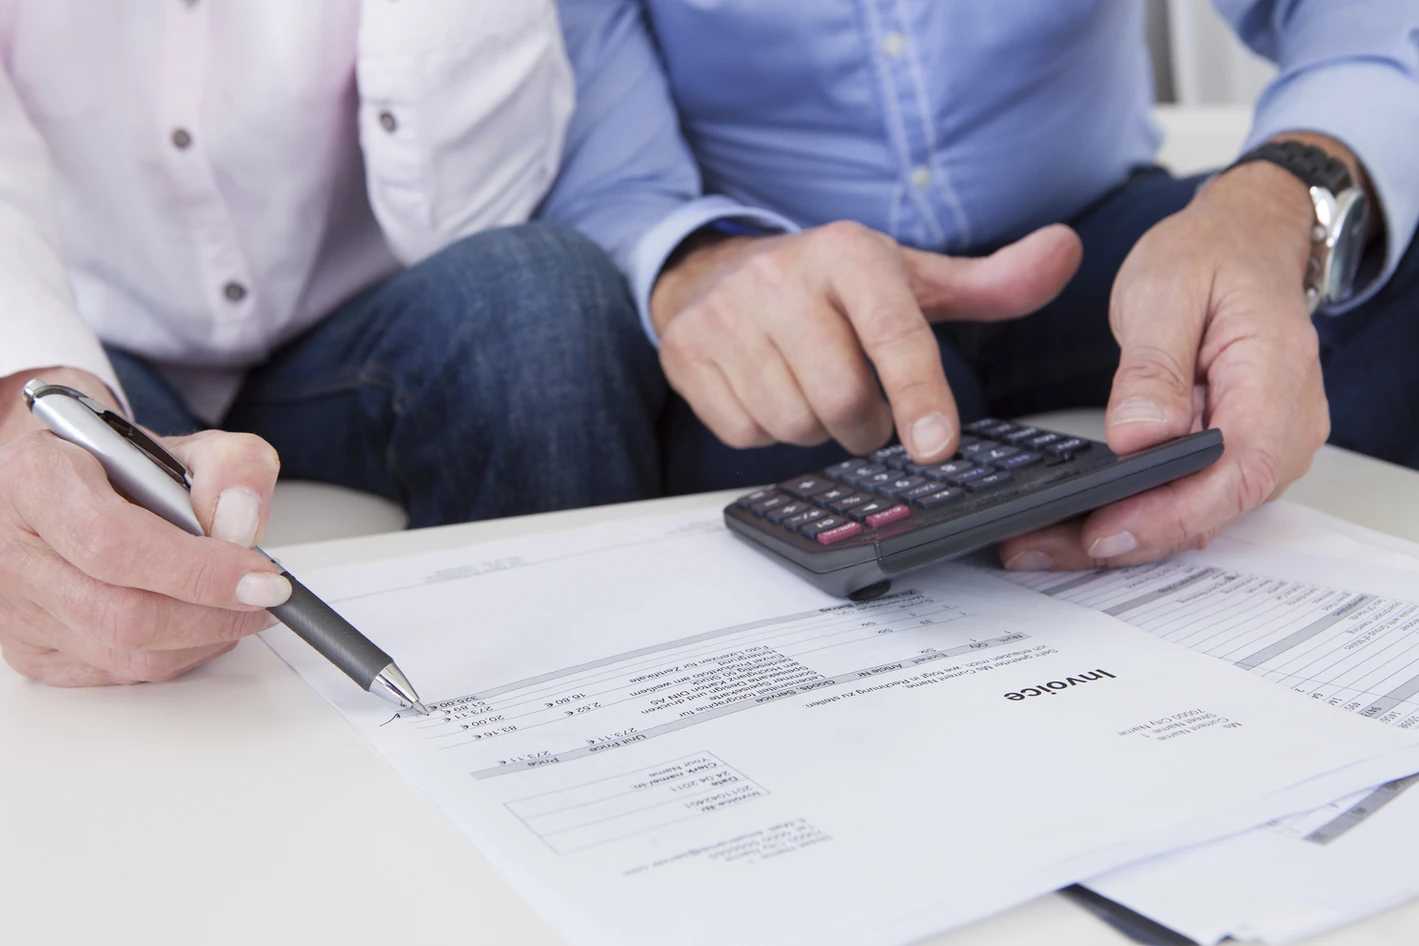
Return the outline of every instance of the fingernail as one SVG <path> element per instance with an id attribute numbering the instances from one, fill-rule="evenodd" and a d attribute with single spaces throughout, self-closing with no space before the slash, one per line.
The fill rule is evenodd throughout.
<path id="1" fill-rule="evenodd" d="M 292 587 L 288 579 L 282 575 L 271 573 L 260 572 L 247 574 L 239 582 L 236 589 L 236 599 L 242 604 L 253 607 L 268 608 L 275 607 L 287 601 L 292 593 Z"/>
<path id="2" fill-rule="evenodd" d="M 260 498 L 251 489 L 232 487 L 220 492 L 214 515 L 211 536 L 248 548 L 254 545 L 259 524 L 260 508 Z"/>
<path id="3" fill-rule="evenodd" d="M 916 457 L 924 459 L 933 457 L 946 449 L 953 435 L 953 427 L 943 414 L 938 412 L 921 417 L 912 424 L 910 435 Z"/>
<path id="4" fill-rule="evenodd" d="M 1100 559 L 1108 559 L 1134 551 L 1138 548 L 1138 542 L 1131 532 L 1124 531 L 1096 539 L 1088 549 L 1088 555 L 1093 558 Z"/>
<path id="5" fill-rule="evenodd" d="M 1161 423 L 1167 418 L 1164 408 L 1156 402 L 1142 397 L 1134 397 L 1126 400 L 1114 409 L 1109 420 L 1109 426 L 1118 426 L 1136 423 Z"/>
<path id="6" fill-rule="evenodd" d="M 1022 571 L 1048 571 L 1053 570 L 1054 565 L 1052 557 L 1046 553 L 1035 550 L 1028 550 L 1018 553 L 1005 562 L 1004 566 L 1007 570 Z"/>

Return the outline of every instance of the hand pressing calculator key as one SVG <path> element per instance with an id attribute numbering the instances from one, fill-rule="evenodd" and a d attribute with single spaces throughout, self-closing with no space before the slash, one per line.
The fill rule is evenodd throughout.
<path id="1" fill-rule="evenodd" d="M 863 600 L 887 592 L 893 577 L 914 568 L 958 556 L 1071 517 L 1204 469 L 1223 454 L 1223 437 L 1213 428 L 1125 457 L 1114 454 L 1102 443 L 1001 420 L 987 419 L 967 425 L 956 455 L 946 462 L 915 464 L 900 444 L 741 497 L 725 509 L 726 525 L 829 593 Z"/>

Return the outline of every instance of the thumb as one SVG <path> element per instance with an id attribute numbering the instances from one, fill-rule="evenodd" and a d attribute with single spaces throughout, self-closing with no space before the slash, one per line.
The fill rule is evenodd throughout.
<path id="1" fill-rule="evenodd" d="M 1114 321 L 1121 352 L 1106 414 L 1108 447 L 1120 454 L 1132 453 L 1190 433 L 1198 411 L 1196 369 L 1204 322 L 1196 313 L 1206 309 L 1206 300 L 1191 300 L 1186 293 L 1120 292 L 1116 286 Z"/>
<path id="2" fill-rule="evenodd" d="M 279 459 L 275 450 L 262 439 L 248 434 L 207 431 L 189 437 L 166 439 L 165 444 L 188 468 L 191 474 L 193 507 L 199 521 L 210 536 L 245 547 L 254 546 L 264 531 L 279 468 Z"/>
<path id="3" fill-rule="evenodd" d="M 1076 233 L 1064 224 L 1054 224 L 1040 229 L 984 258 L 963 258 L 903 248 L 904 259 L 918 303 L 932 322 L 963 320 L 992 321 L 1016 318 L 1036 311 L 1054 299 L 1073 276 L 1082 258 L 1082 245 Z"/>

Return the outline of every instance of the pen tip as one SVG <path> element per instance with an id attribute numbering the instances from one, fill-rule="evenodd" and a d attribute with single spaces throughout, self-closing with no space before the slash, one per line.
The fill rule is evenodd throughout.
<path id="1" fill-rule="evenodd" d="M 422 715 L 426 716 L 430 715 L 430 711 L 426 705 L 421 701 L 415 700 L 412 707 Z"/>

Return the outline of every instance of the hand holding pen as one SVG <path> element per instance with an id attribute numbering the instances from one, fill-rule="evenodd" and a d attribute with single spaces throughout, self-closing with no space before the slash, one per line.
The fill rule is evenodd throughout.
<path id="1" fill-rule="evenodd" d="M 271 609 L 363 686 L 392 701 L 423 708 L 391 660 L 253 546 L 264 525 L 278 470 L 276 453 L 259 438 L 216 431 L 155 442 L 111 410 L 70 388 L 33 382 L 25 388 L 26 402 L 58 437 L 35 431 L 0 446 L 0 642 L 6 661 L 22 673 L 55 685 L 89 685 L 167 680 L 233 648 L 239 639 L 277 623 Z"/>

